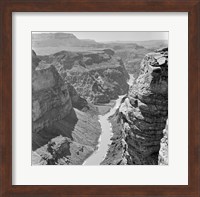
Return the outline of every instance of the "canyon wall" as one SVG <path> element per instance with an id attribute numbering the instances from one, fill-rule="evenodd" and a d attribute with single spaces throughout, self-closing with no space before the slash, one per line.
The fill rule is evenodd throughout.
<path id="1" fill-rule="evenodd" d="M 88 105 L 87 101 L 79 96 L 73 86 L 69 83 L 64 82 L 54 66 L 50 65 L 46 65 L 45 67 L 40 67 L 39 64 L 41 60 L 37 56 L 33 50 L 32 55 L 32 165 L 59 165 L 82 164 L 83 162 L 89 155 L 93 153 L 96 148 L 101 130 L 96 111 L 91 105 Z"/>
<path id="2" fill-rule="evenodd" d="M 168 48 L 164 48 L 147 54 L 141 63 L 141 71 L 136 81 L 130 89 L 127 97 L 125 97 L 116 115 L 110 118 L 114 126 L 113 131 L 112 143 L 106 159 L 101 164 L 120 164 L 137 165 L 157 165 L 160 148 L 161 140 L 163 137 L 163 131 L 166 126 L 166 122 L 168 118 Z M 114 120 L 118 121 L 116 124 Z"/>
<path id="3" fill-rule="evenodd" d="M 57 72 L 55 68 L 56 67 L 51 66 L 51 67 L 41 70 L 34 70 L 32 73 L 32 123 L 33 121 L 32 130 L 33 132 L 37 132 L 44 128 L 45 127 L 47 127 L 54 122 L 63 118 L 71 112 L 72 108 L 71 98 L 70 98 L 67 85 L 65 84 Z"/>
<path id="4" fill-rule="evenodd" d="M 48 56 L 39 56 L 42 60 L 39 65 L 40 68 L 45 68 L 46 66 L 53 65 L 57 69 L 59 73 L 66 82 L 71 84 L 75 89 L 80 96 L 84 98 L 90 103 L 98 104 L 103 103 L 109 103 L 111 99 L 116 99 L 120 95 L 126 94 L 128 91 L 128 87 L 127 80 L 129 76 L 124 66 L 123 61 L 119 57 L 115 55 L 114 51 L 110 49 L 105 49 L 103 50 L 96 50 L 84 52 L 77 52 L 61 51 L 52 55 Z"/>

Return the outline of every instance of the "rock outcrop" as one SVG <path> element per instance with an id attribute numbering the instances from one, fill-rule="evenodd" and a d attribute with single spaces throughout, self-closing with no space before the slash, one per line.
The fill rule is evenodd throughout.
<path id="1" fill-rule="evenodd" d="M 119 150 L 122 150 L 121 161 L 117 161 L 120 165 L 120 162 L 130 165 L 158 165 L 158 158 L 161 140 L 163 137 L 163 131 L 166 125 L 166 121 L 168 117 L 168 48 L 164 48 L 152 53 L 147 54 L 141 63 L 141 73 L 136 81 L 129 91 L 128 96 L 121 105 L 117 114 L 116 113 L 121 128 L 117 136 L 114 132 L 114 137 L 118 136 L 116 141 L 114 138 L 109 154 L 114 158 L 111 160 L 105 159 L 103 164 L 111 164 L 116 161 L 116 153 L 120 152 L 113 147 L 121 145 Z"/>
<path id="2" fill-rule="evenodd" d="M 86 100 L 87 99 L 85 99 L 81 97 L 80 96 L 75 89 L 70 83 L 67 83 L 69 93 L 72 103 L 72 105 L 73 107 L 78 109 L 84 111 L 88 109 L 89 109 L 89 105 Z"/>
<path id="3" fill-rule="evenodd" d="M 32 74 L 32 119 L 33 123 L 32 128 L 33 132 L 37 132 L 44 128 L 49 126 L 54 122 L 64 118 L 67 115 L 71 112 L 72 108 L 71 98 L 70 98 L 67 85 L 65 84 L 54 67 L 52 65 L 51 67 L 41 70 L 34 70 Z"/>
<path id="4" fill-rule="evenodd" d="M 32 55 L 32 152 L 32 165 L 57 165 L 80 164 L 95 150 L 101 130 L 96 111 L 88 105 L 87 101 L 79 96 L 71 84 L 64 82 L 54 66 L 49 65 L 44 68 L 39 67 L 40 60 L 33 50 Z M 84 109 L 84 112 L 79 110 Z"/>
<path id="5" fill-rule="evenodd" d="M 64 80 L 72 85 L 80 96 L 86 99 L 88 102 L 96 104 L 103 103 L 108 103 L 112 99 L 116 99 L 120 95 L 127 93 L 128 89 L 127 79 L 129 77 L 127 72 L 124 67 L 122 60 L 117 56 L 115 56 L 114 51 L 110 49 L 105 49 L 103 50 L 98 50 L 91 52 L 74 52 L 62 51 L 52 55 L 48 56 L 39 56 L 42 60 L 39 65 L 39 68 L 45 68 L 46 66 L 53 65 L 58 71 Z"/>

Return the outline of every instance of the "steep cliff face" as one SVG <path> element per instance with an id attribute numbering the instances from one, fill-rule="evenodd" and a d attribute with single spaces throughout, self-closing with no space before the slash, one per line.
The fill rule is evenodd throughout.
<path id="1" fill-rule="evenodd" d="M 114 131 L 114 139 L 111 146 L 112 150 L 109 154 L 114 156 L 111 160 L 106 159 L 102 164 L 111 164 L 115 162 L 132 165 L 158 165 L 158 158 L 161 140 L 163 136 L 163 131 L 166 125 L 166 121 L 168 117 L 168 48 L 164 48 L 157 51 L 146 55 L 141 64 L 141 72 L 138 78 L 129 91 L 128 96 L 121 105 L 117 114 L 116 115 L 119 124 L 121 128 L 118 132 L 118 136 L 115 132 L 116 128 Z M 120 149 L 123 152 L 120 156 L 116 157 L 116 153 L 120 153 L 114 147 L 120 146 L 118 145 L 121 144 Z M 118 159 L 121 157 L 121 160 Z"/>
<path id="2" fill-rule="evenodd" d="M 112 99 L 116 99 L 120 95 L 127 93 L 128 89 L 127 78 L 128 80 L 128 74 L 124 67 L 123 61 L 119 57 L 115 55 L 113 50 L 107 49 L 103 50 L 98 50 L 90 52 L 74 52 L 62 51 L 50 56 L 43 56 L 39 57 L 44 61 L 41 61 L 39 67 L 43 68 L 50 65 L 54 65 L 64 80 L 69 83 L 73 85 L 79 95 L 87 100 L 91 103 L 96 103 L 94 104 L 103 103 L 108 103 Z"/>
<path id="3" fill-rule="evenodd" d="M 47 127 L 54 122 L 63 118 L 71 112 L 72 108 L 71 98 L 70 98 L 67 86 L 62 80 L 56 70 L 52 65 L 51 67 L 41 70 L 34 70 L 32 74 L 32 108 L 33 132 L 37 132 L 44 128 L 45 127 Z"/>
<path id="4" fill-rule="evenodd" d="M 75 164 L 81 164 L 87 156 L 91 154 L 95 150 L 100 133 L 100 127 L 95 110 L 89 107 L 85 99 L 82 98 L 77 94 L 72 85 L 65 83 L 54 66 L 47 66 L 44 68 L 39 67 L 40 60 L 33 50 L 32 55 L 32 151 L 32 164 L 35 165 L 41 164 L 48 165 L 52 165 L 56 164 L 60 165 Z M 85 112 L 81 111 L 80 110 L 86 108 Z"/>
<path id="5" fill-rule="evenodd" d="M 132 88 L 129 93 L 130 108 L 127 112 L 122 109 L 122 116 L 125 117 L 125 123 L 127 120 L 128 126 L 126 129 L 127 136 L 126 137 L 126 141 L 128 145 L 128 152 L 130 156 L 128 159 L 128 164 L 158 164 L 158 156 L 160 148 L 160 141 L 163 136 L 163 130 L 165 129 L 166 121 L 168 117 L 168 50 L 169 49 L 165 48 L 156 52 L 147 54 L 142 62 L 142 71 L 135 84 Z"/>

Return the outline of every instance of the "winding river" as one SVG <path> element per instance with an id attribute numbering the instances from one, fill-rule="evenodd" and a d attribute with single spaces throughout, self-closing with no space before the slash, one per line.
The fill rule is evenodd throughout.
<path id="1" fill-rule="evenodd" d="M 112 131 L 112 126 L 109 120 L 109 117 L 113 115 L 119 107 L 122 99 L 125 95 L 121 95 L 123 96 L 119 96 L 119 97 L 116 101 L 115 105 L 109 112 L 104 115 L 99 115 L 99 121 L 101 125 L 102 132 L 99 139 L 99 142 L 97 150 L 89 157 L 84 161 L 83 165 L 100 165 L 100 164 L 104 159 L 106 156 L 109 146 L 112 142 L 111 140 L 110 140 L 113 134 Z M 128 83 L 130 87 L 133 83 L 133 81 L 134 79 L 132 75 L 131 74 Z"/>
<path id="2" fill-rule="evenodd" d="M 109 121 L 109 117 L 113 115 L 119 107 L 122 99 L 125 95 L 121 96 L 119 96 L 119 97 L 116 101 L 115 105 L 109 112 L 104 115 L 99 115 L 99 121 L 101 125 L 102 132 L 99 139 L 98 149 L 88 158 L 87 158 L 83 164 L 84 165 L 100 165 L 101 161 L 102 162 L 106 155 L 110 145 L 112 141 L 110 139 L 112 136 L 112 126 L 110 122 Z"/>

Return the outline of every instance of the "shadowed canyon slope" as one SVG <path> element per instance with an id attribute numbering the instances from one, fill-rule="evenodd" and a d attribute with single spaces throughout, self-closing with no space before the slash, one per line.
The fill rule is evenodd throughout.
<path id="1" fill-rule="evenodd" d="M 44 68 L 37 67 L 40 61 L 33 50 L 32 55 L 32 165 L 53 165 L 82 164 L 85 159 L 95 150 L 101 130 L 99 124 L 96 110 L 93 106 L 88 104 L 86 100 L 80 97 L 72 86 L 64 82 L 54 66 L 47 66 Z"/>
<path id="2" fill-rule="evenodd" d="M 160 143 L 162 143 L 162 149 L 167 149 L 167 144 L 166 137 L 167 129 L 164 133 L 165 135 L 163 140 L 163 131 L 165 128 L 168 115 L 168 48 L 165 48 L 146 55 L 141 64 L 141 70 L 139 76 L 136 81 L 130 89 L 127 98 L 125 97 L 118 111 L 111 119 L 113 126 L 113 132 L 112 143 L 106 158 L 102 164 L 110 164 L 108 165 L 116 164 L 121 165 L 125 164 L 132 165 L 157 165 L 160 148 Z M 166 158 L 160 158 L 161 161 L 167 163 Z"/>

